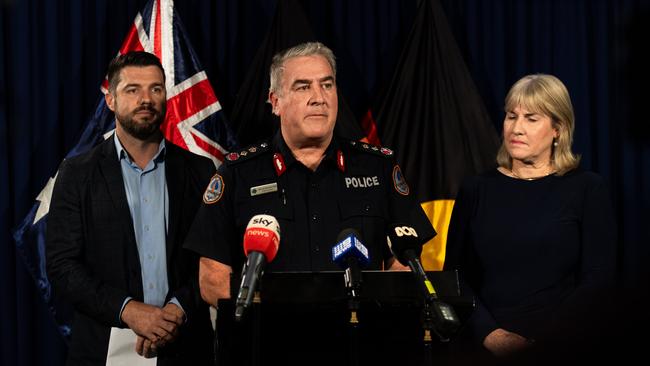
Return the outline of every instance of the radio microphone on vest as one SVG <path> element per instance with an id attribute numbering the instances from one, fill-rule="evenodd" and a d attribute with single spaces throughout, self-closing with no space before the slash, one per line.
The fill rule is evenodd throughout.
<path id="1" fill-rule="evenodd" d="M 350 291 L 353 297 L 357 297 L 361 286 L 361 275 L 360 268 L 366 266 L 369 262 L 369 254 L 367 249 L 361 241 L 359 233 L 355 229 L 348 228 L 340 232 L 337 239 L 337 243 L 332 249 L 332 259 L 337 265 L 345 270 L 346 287 Z"/>
<path id="2" fill-rule="evenodd" d="M 460 321 L 453 308 L 449 305 L 439 300 L 435 288 L 427 276 L 421 264 L 419 259 L 422 249 L 422 244 L 415 229 L 409 226 L 400 224 L 396 224 L 391 227 L 388 235 L 391 246 L 391 250 L 401 264 L 409 267 L 417 280 L 418 284 L 424 295 L 425 300 L 429 302 L 432 308 L 435 331 L 442 337 L 447 338 L 447 335 L 454 333 L 460 326 Z"/>
<path id="3" fill-rule="evenodd" d="M 251 305 L 257 285 L 263 273 L 266 263 L 272 261 L 276 255 L 279 247 L 280 237 L 280 229 L 278 221 L 275 217 L 268 215 L 255 215 L 250 220 L 245 231 L 243 242 L 244 251 L 247 256 L 247 260 L 242 270 L 242 276 L 241 283 L 236 302 L 235 316 L 236 320 L 241 320 L 245 310 Z"/>

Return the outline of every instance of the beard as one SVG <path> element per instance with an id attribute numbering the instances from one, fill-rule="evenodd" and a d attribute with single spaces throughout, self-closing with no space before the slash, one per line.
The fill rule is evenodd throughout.
<path id="1" fill-rule="evenodd" d="M 160 127 L 164 119 L 166 110 L 164 104 L 159 112 L 152 105 L 144 105 L 137 108 L 130 113 L 126 114 L 122 114 L 118 113 L 116 108 L 115 116 L 117 121 L 124 130 L 130 135 L 139 140 L 143 141 L 148 140 L 155 135 L 160 132 Z M 151 116 L 145 117 L 138 117 L 137 122 L 135 116 L 139 111 L 150 111 Z"/>

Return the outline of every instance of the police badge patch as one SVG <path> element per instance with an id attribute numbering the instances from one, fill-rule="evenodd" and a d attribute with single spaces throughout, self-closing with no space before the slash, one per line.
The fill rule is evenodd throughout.
<path id="1" fill-rule="evenodd" d="M 403 195 L 408 195 L 410 191 L 410 190 L 407 184 L 399 166 L 395 165 L 394 167 L 392 177 L 393 175 L 393 181 L 395 189 L 397 192 Z"/>
<path id="2" fill-rule="evenodd" d="M 222 177 L 218 174 L 215 174 L 211 179 L 205 191 L 203 196 L 203 200 L 205 204 L 212 204 L 218 202 L 222 196 L 224 189 L 224 185 Z"/>

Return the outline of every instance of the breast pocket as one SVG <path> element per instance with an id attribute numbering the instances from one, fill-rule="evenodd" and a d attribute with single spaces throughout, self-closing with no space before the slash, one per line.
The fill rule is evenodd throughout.
<path id="1" fill-rule="evenodd" d="M 236 225 L 244 230 L 248 223 L 253 216 L 261 214 L 270 215 L 274 217 L 282 224 L 283 221 L 293 221 L 294 217 L 293 209 L 290 205 L 284 204 L 278 192 L 272 192 L 257 196 L 242 196 L 238 197 L 235 203 L 235 208 L 237 212 Z"/>
<path id="2" fill-rule="evenodd" d="M 382 261 L 387 255 L 388 248 L 386 242 L 386 235 L 385 231 L 386 223 L 386 213 L 383 207 L 374 201 L 365 199 L 355 200 L 343 200 L 338 203 L 341 217 L 341 226 L 339 230 L 350 228 L 357 230 L 359 232 L 361 241 L 368 249 L 371 263 L 367 269 L 380 269 Z"/>
<path id="3" fill-rule="evenodd" d="M 287 245 L 292 242 L 294 235 L 293 230 L 294 224 L 294 212 L 292 206 L 285 204 L 278 192 L 272 192 L 256 196 L 241 196 L 235 201 L 236 220 L 237 230 L 243 234 L 251 218 L 261 214 L 273 216 L 278 221 L 280 230 L 280 243 L 278 252 L 273 261 L 275 265 L 282 265 L 283 261 L 289 260 L 287 254 Z M 242 248 L 242 256 L 243 254 L 243 246 Z"/>

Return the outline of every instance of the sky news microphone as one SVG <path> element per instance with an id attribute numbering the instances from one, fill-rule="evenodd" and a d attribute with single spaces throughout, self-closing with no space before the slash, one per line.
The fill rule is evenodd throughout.
<path id="1" fill-rule="evenodd" d="M 369 262 L 369 254 L 367 249 L 361 241 L 358 231 L 350 228 L 341 231 L 337 238 L 337 242 L 332 249 L 332 259 L 339 267 L 345 269 L 345 275 L 346 287 L 353 297 L 357 297 L 361 286 L 361 273 L 360 268 L 366 267 Z"/>
<path id="2" fill-rule="evenodd" d="M 422 251 L 422 243 L 417 232 L 414 228 L 407 225 L 400 224 L 396 224 L 391 226 L 388 236 L 392 252 L 401 264 L 409 267 L 414 275 L 425 298 L 430 304 L 436 333 L 444 340 L 448 340 L 448 336 L 456 332 L 460 326 L 460 321 L 453 308 L 449 305 L 439 300 L 435 288 L 427 276 L 422 266 L 419 258 Z"/>
<path id="3" fill-rule="evenodd" d="M 246 309 L 251 306 L 257 284 L 263 273 L 266 263 L 272 261 L 276 255 L 279 247 L 280 237 L 280 228 L 277 220 L 274 216 L 260 214 L 252 217 L 248 224 L 244 234 L 243 245 L 247 260 L 242 270 L 242 276 L 241 283 L 236 302 L 235 319 L 240 321 Z"/>

